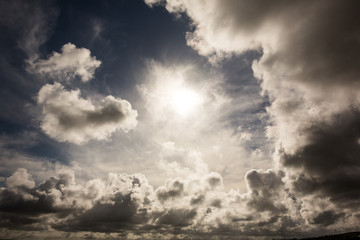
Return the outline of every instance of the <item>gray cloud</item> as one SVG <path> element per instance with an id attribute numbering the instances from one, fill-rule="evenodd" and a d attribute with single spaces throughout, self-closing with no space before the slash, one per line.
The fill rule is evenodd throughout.
<path id="1" fill-rule="evenodd" d="M 300 174 L 293 183 L 296 191 L 307 194 L 320 193 L 324 196 L 330 197 L 332 201 L 336 202 L 340 205 L 345 206 L 348 204 L 355 206 L 359 204 L 359 192 L 360 176 L 359 172 L 360 168 L 360 162 L 357 156 L 360 156 L 360 144 L 359 146 L 360 131 L 359 126 L 360 116 L 358 111 L 347 111 L 333 117 L 331 123 L 325 124 L 321 122 L 313 125 L 304 131 L 309 135 L 307 145 L 299 149 L 293 154 L 282 153 L 281 161 L 284 166 L 290 168 L 300 169 Z"/>
<path id="2" fill-rule="evenodd" d="M 19 169 L 6 181 L 11 185 L 6 188 L 1 188 L 0 195 L 0 210 L 3 221 L 7 220 L 11 222 L 13 226 L 21 229 L 25 225 L 33 225 L 34 228 L 40 228 L 35 224 L 40 223 L 45 224 L 67 231 L 71 228 L 71 231 L 79 231 L 82 229 L 94 229 L 94 231 L 113 231 L 121 225 L 132 225 L 144 221 L 143 216 L 146 212 L 146 207 L 153 202 L 151 198 L 153 194 L 152 187 L 148 185 L 147 180 L 141 175 L 125 175 L 109 174 L 108 181 L 104 182 L 98 179 L 94 179 L 89 181 L 83 186 L 76 183 L 73 172 L 68 172 L 60 173 L 58 177 L 52 177 L 39 184 L 37 187 L 33 186 L 31 187 L 27 186 L 29 179 L 19 179 L 15 187 L 12 183 L 13 179 L 20 174 L 30 177 L 25 169 Z M 94 228 L 100 223 L 112 223 L 112 225 L 102 225 L 98 228 Z M 43 218 L 44 214 L 54 214 L 49 218 Z M 53 218 L 58 218 L 58 221 L 52 222 Z"/>
<path id="3" fill-rule="evenodd" d="M 157 223 L 162 224 L 169 225 L 177 227 L 178 226 L 184 226 L 191 225 L 192 221 L 195 217 L 197 213 L 196 209 L 193 209 L 184 208 L 180 209 L 171 209 L 167 211 L 158 219 Z"/>
<path id="4" fill-rule="evenodd" d="M 169 199 L 179 197 L 183 194 L 184 188 L 184 184 L 180 179 L 176 179 L 168 183 L 166 187 L 160 187 L 156 190 L 156 194 L 158 198 L 161 202 L 163 202 Z"/>
<path id="5" fill-rule="evenodd" d="M 134 128 L 137 124 L 137 111 L 132 109 L 131 105 L 128 101 L 116 98 L 112 96 L 108 96 L 96 106 L 88 99 L 84 99 L 80 97 L 80 90 L 67 91 L 61 84 L 57 83 L 52 85 L 47 84 L 42 87 L 39 92 L 37 101 L 42 108 L 42 118 L 41 127 L 43 131 L 53 138 L 59 141 L 65 142 L 65 141 L 77 144 L 82 144 L 92 139 L 105 140 L 114 132 L 120 129 L 126 132 Z"/>
<path id="6" fill-rule="evenodd" d="M 254 170 L 247 173 L 245 177 L 251 194 L 250 200 L 247 204 L 252 208 L 259 212 L 269 211 L 275 214 L 281 213 L 287 210 L 283 203 L 282 198 L 285 196 L 281 196 L 284 194 L 284 183 L 281 179 L 285 176 L 283 172 L 279 172 L 277 173 L 273 171 L 258 171 Z"/>
<path id="7" fill-rule="evenodd" d="M 66 216 L 75 210 L 77 205 L 72 201 L 67 202 L 67 197 L 74 198 L 71 188 L 74 186 L 74 182 L 70 180 L 74 177 L 71 173 L 64 173 L 58 178 L 53 177 L 36 187 L 34 182 L 31 182 L 31 175 L 29 175 L 26 169 L 18 169 L 14 174 L 7 179 L 8 188 L 0 188 L 0 202 L 1 222 L 3 227 L 18 229 L 42 229 L 42 223 L 49 220 L 45 215 L 53 214 L 60 218 Z M 25 178 L 18 178 L 20 174 Z M 16 177 L 16 184 L 14 184 L 14 180 Z"/>
<path id="8" fill-rule="evenodd" d="M 292 206 L 287 202 L 291 199 L 283 181 L 284 173 L 277 171 L 252 170 L 245 176 L 249 188 L 247 193 L 241 194 L 233 190 L 225 192 L 217 188 L 210 188 L 207 181 L 218 175 L 214 173 L 194 176 L 190 176 L 185 179 L 171 179 L 164 185 L 154 190 L 143 174 L 121 174 L 109 173 L 107 180 L 94 179 L 81 183 L 76 182 L 74 172 L 70 171 L 60 171 L 57 176 L 50 177 L 36 186 L 32 181 L 32 176 L 24 169 L 18 169 L 13 175 L 7 178 L 8 186 L 0 189 L 0 224 L 4 229 L 13 230 L 36 230 L 47 229 L 47 233 L 67 232 L 72 233 L 90 232 L 107 233 L 125 233 L 129 231 L 136 235 L 146 231 L 165 238 L 165 233 L 171 235 L 180 233 L 186 236 L 205 238 L 210 234 L 214 236 L 240 233 L 245 236 L 256 236 L 260 234 L 275 235 L 280 231 L 286 233 L 303 231 L 306 227 L 310 232 L 317 226 L 327 227 L 336 226 L 343 226 L 357 218 L 355 212 L 331 210 L 331 205 L 324 200 L 313 198 L 303 199 L 303 203 Z M 317 206 L 322 206 L 322 208 L 311 209 Z M 159 196 L 160 191 L 165 194 Z"/>
<path id="9" fill-rule="evenodd" d="M 75 215 L 58 224 L 53 225 L 53 228 L 64 231 L 88 231 L 90 230 L 96 232 L 115 232 L 127 229 L 135 229 L 141 226 L 138 224 L 146 224 L 149 220 L 154 202 L 153 188 L 148 183 L 145 177 L 141 175 L 130 175 L 110 174 L 107 183 L 102 183 L 103 189 L 99 189 L 101 192 L 98 197 L 98 201 L 93 202 L 93 205 L 78 215 Z"/>
<path id="10" fill-rule="evenodd" d="M 311 223 L 314 224 L 330 225 L 335 223 L 338 219 L 344 216 L 344 213 L 337 214 L 332 211 L 328 210 L 330 211 L 325 211 L 320 213 L 313 219 L 312 219 Z"/>
<path id="11" fill-rule="evenodd" d="M 6 183 L 10 188 L 23 187 L 28 188 L 32 188 L 35 186 L 35 182 L 34 181 L 28 173 L 26 169 L 22 168 L 19 168 L 11 177 L 7 178 Z"/>

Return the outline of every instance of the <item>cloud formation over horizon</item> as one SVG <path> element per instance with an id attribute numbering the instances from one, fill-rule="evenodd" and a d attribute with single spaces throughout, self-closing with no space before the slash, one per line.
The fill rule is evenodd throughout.
<path id="1" fill-rule="evenodd" d="M 74 171 L 67 170 L 59 171 L 57 176 L 52 176 L 37 185 L 26 169 L 19 169 L 6 179 L 7 187 L 0 188 L 0 214 L 2 218 L 2 225 L 12 229 L 25 230 L 39 230 L 51 227 L 52 231 L 108 233 L 115 232 L 121 233 L 131 231 L 139 236 L 145 231 L 156 232 L 158 228 L 175 235 L 181 229 L 184 234 L 192 234 L 196 232 L 201 235 L 212 234 L 213 237 L 224 234 L 228 231 L 246 236 L 267 235 L 277 236 L 280 231 L 284 231 L 289 236 L 299 234 L 306 229 L 310 232 L 316 232 L 320 226 L 347 227 L 352 230 L 351 225 L 358 221 L 358 212 L 338 211 L 323 198 L 305 198 L 298 202 L 293 192 L 289 192 L 284 181 L 284 173 L 280 171 L 266 170 L 252 170 L 247 173 L 246 178 L 248 190 L 245 194 L 232 190 L 227 192 L 223 190 L 221 174 L 213 172 L 207 172 L 182 178 L 168 179 L 165 185 L 153 188 L 143 174 L 123 174 L 109 173 L 107 179 L 92 179 L 84 183 L 76 183 Z"/>

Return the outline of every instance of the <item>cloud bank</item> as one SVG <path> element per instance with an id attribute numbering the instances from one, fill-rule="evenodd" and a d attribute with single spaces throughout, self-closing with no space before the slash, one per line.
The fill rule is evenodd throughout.
<path id="1" fill-rule="evenodd" d="M 210 237 L 222 236 L 237 239 L 241 236 L 292 236 L 302 234 L 305 228 L 310 234 L 328 226 L 354 229 L 358 220 L 359 212 L 335 210 L 334 206 L 322 198 L 303 198 L 300 203 L 289 189 L 284 177 L 284 172 L 271 170 L 252 170 L 247 173 L 245 178 L 248 188 L 247 193 L 240 193 L 234 190 L 224 191 L 223 187 L 222 176 L 218 173 L 206 171 L 202 173 L 192 174 L 182 178 L 176 177 L 168 179 L 165 184 L 155 188 L 151 185 L 143 174 L 123 174 L 109 173 L 107 179 L 94 179 L 81 183 L 77 182 L 73 171 L 65 170 L 59 171 L 57 176 L 53 176 L 37 184 L 27 170 L 20 168 L 11 176 L 6 179 L 6 187 L 0 188 L 0 207 L 1 223 L 4 228 L 15 230 L 42 230 L 47 229 L 48 233 L 64 232 L 83 234 L 91 232 L 128 234 L 130 232 L 139 238 L 144 237 L 143 233 L 156 234 L 161 238 L 180 236 L 197 236 L 201 239 Z"/>

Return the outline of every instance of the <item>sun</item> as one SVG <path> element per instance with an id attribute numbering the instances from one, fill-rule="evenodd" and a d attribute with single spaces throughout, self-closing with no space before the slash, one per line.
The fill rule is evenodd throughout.
<path id="1" fill-rule="evenodd" d="M 201 96 L 193 90 L 185 88 L 181 88 L 176 90 L 172 93 L 172 94 L 170 103 L 174 111 L 175 112 L 179 115 L 184 117 L 194 112 L 195 109 L 200 105 L 201 101 Z"/>

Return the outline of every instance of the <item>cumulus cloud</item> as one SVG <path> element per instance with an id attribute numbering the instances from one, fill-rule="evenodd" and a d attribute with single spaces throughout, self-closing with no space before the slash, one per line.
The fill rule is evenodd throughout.
<path id="1" fill-rule="evenodd" d="M 324 199 L 307 197 L 298 202 L 291 195 L 284 181 L 284 172 L 272 170 L 265 171 L 259 170 L 253 170 L 247 173 L 246 178 L 248 186 L 248 192 L 243 194 L 233 190 L 227 192 L 223 191 L 221 174 L 211 172 L 188 176 L 184 178 L 169 178 L 165 184 L 156 188 L 151 185 L 143 174 L 127 174 L 109 173 L 107 179 L 93 179 L 81 183 L 77 182 L 73 171 L 63 170 L 36 185 L 26 169 L 18 169 L 13 175 L 7 178 L 6 182 L 7 186 L 0 188 L 0 225 L 6 229 L 40 230 L 45 229 L 49 232 L 100 232 L 107 233 L 132 231 L 135 235 L 145 231 L 159 234 L 163 239 L 165 232 L 170 235 L 180 233 L 186 236 L 197 236 L 201 239 L 206 239 L 210 232 L 213 236 L 226 234 L 239 233 L 249 236 L 256 236 L 260 231 L 276 236 L 278 231 L 296 233 L 304 229 L 311 231 L 317 226 L 327 227 L 335 225 L 340 226 L 357 223 L 356 212 L 344 211 L 334 211 L 332 203 Z"/>
<path id="2" fill-rule="evenodd" d="M 58 177 L 52 177 L 39 184 L 36 188 L 34 185 L 23 188 L 28 183 L 28 179 L 19 179 L 17 186 L 13 186 L 12 181 L 20 174 L 27 173 L 25 169 L 19 169 L 7 180 L 8 188 L 1 188 L 0 193 L 0 206 L 2 222 L 7 222 L 12 226 L 17 226 L 17 228 L 30 227 L 39 228 L 38 223 L 47 222 L 48 225 L 54 225 L 54 228 L 60 228 L 59 223 L 65 221 L 73 231 L 83 228 L 91 228 L 99 222 L 103 222 L 114 221 L 117 227 L 122 224 L 126 225 L 130 218 L 135 218 L 137 214 L 141 215 L 142 209 L 146 212 L 144 205 L 152 201 L 147 198 L 152 194 L 152 189 L 142 175 L 119 175 L 110 173 L 107 182 L 97 179 L 90 180 L 84 185 L 80 185 L 76 183 L 74 173 L 70 171 L 60 173 Z M 42 218 L 42 214 L 52 214 L 52 220 L 48 218 Z M 82 212 L 82 215 L 74 214 Z M 5 227 L 7 224 L 1 224 Z M 111 225 L 107 227 L 111 229 Z"/>
<path id="3" fill-rule="evenodd" d="M 281 180 L 284 175 L 282 172 L 276 173 L 272 171 L 267 172 L 254 170 L 247 173 L 246 177 L 251 196 L 250 200 L 247 204 L 254 209 L 259 212 L 269 211 L 275 213 L 285 212 L 287 210 L 283 203 L 283 199 L 285 197 L 280 195 L 284 194 L 284 182 Z"/>
<path id="4" fill-rule="evenodd" d="M 29 60 L 28 71 L 39 74 L 44 75 L 57 80 L 62 81 L 68 81 L 72 80 L 77 77 L 81 79 L 81 81 L 86 82 L 93 78 L 96 69 L 101 65 L 101 61 L 92 56 L 90 50 L 83 48 L 77 48 L 73 43 L 66 43 L 61 49 L 61 53 L 54 52 L 46 59 L 39 59 L 36 57 Z"/>
<path id="5" fill-rule="evenodd" d="M 153 187 L 149 185 L 147 179 L 141 174 L 130 175 L 109 173 L 107 182 L 96 180 L 98 182 L 87 182 L 88 189 L 90 185 L 94 186 L 88 191 L 91 195 L 93 193 L 92 189 L 96 188 L 96 198 L 91 198 L 93 203 L 93 204 L 79 215 L 72 216 L 64 221 L 54 225 L 54 228 L 65 231 L 81 231 L 93 229 L 94 232 L 114 232 L 124 229 L 133 228 L 139 224 L 146 224 L 150 215 L 150 213 L 156 209 L 156 204 L 154 204 L 154 198 Z"/>
<path id="6" fill-rule="evenodd" d="M 2 227 L 20 229 L 40 229 L 45 226 L 62 231 L 74 232 L 79 231 L 110 232 L 140 228 L 142 224 L 151 228 L 152 225 L 184 226 L 190 224 L 190 220 L 196 216 L 196 210 L 190 210 L 186 208 L 176 207 L 164 208 L 157 199 L 153 189 L 143 174 L 132 174 L 134 175 L 109 173 L 107 180 L 94 179 L 82 184 L 76 183 L 73 171 L 65 171 L 42 182 L 36 187 L 34 182 L 28 183 L 31 178 L 26 169 L 19 169 L 7 179 L 7 188 L 0 188 L 0 222 Z M 21 174 L 26 178 L 18 178 Z"/>
<path id="7" fill-rule="evenodd" d="M 35 186 L 35 182 L 34 181 L 28 173 L 26 169 L 22 168 L 19 168 L 11 177 L 7 178 L 6 183 L 7 186 L 11 188 L 21 187 L 22 186 L 28 188 L 32 188 Z"/>
<path id="8" fill-rule="evenodd" d="M 38 94 L 37 101 L 42 108 L 41 128 L 47 134 L 58 141 L 65 142 L 65 141 L 77 144 L 82 144 L 92 139 L 102 140 L 106 139 L 114 132 L 120 129 L 126 132 L 136 127 L 137 123 L 137 111 L 132 109 L 131 105 L 128 101 L 114 97 L 110 95 L 97 104 L 95 104 L 89 99 L 80 98 L 80 89 L 68 91 L 59 83 L 43 85 Z"/>
<path id="9" fill-rule="evenodd" d="M 341 206 L 353 207 L 359 204 L 359 194 L 358 187 L 360 183 L 360 177 L 359 173 L 360 167 L 360 163 L 358 157 L 360 153 L 359 144 L 358 140 L 360 136 L 359 127 L 359 113 L 356 109 L 355 111 L 347 111 L 335 116 L 327 124 L 321 123 L 311 125 L 308 129 L 304 129 L 308 136 L 308 141 L 306 145 L 300 148 L 293 154 L 288 154 L 282 151 L 280 160 L 283 166 L 288 168 L 297 170 L 299 175 L 294 180 L 293 185 L 297 192 L 304 194 L 319 194 L 330 198 L 330 200 Z"/>

